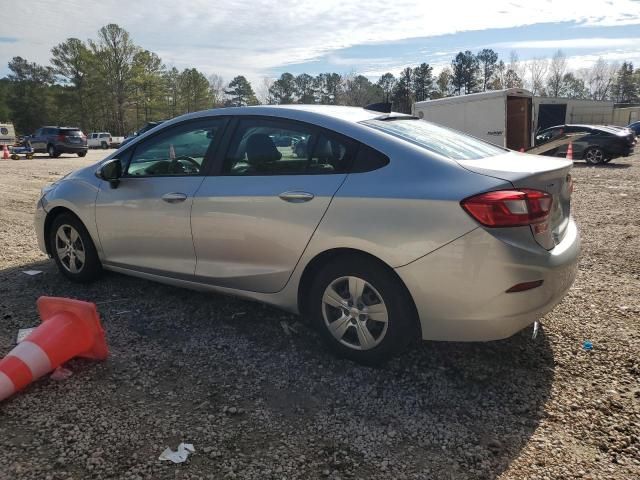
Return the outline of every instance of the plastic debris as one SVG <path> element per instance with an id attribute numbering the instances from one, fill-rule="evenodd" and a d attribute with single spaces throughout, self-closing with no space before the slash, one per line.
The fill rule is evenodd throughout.
<path id="1" fill-rule="evenodd" d="M 533 325 L 532 339 L 536 339 L 538 335 L 539 331 L 539 322 L 537 321 L 535 321 Z"/>
<path id="2" fill-rule="evenodd" d="M 171 448 L 166 448 L 159 457 L 159 460 L 167 460 L 177 464 L 178 463 L 182 463 L 186 461 L 190 453 L 195 453 L 195 449 L 193 444 L 184 443 L 180 443 L 176 451 L 171 450 Z"/>
<path id="3" fill-rule="evenodd" d="M 30 276 L 34 276 L 42 273 L 42 271 L 38 270 L 27 270 L 22 272 L 23 273 Z"/>
<path id="4" fill-rule="evenodd" d="M 585 340 L 583 343 L 583 349 L 586 351 L 590 351 L 593 349 L 593 345 L 592 342 Z"/>
<path id="5" fill-rule="evenodd" d="M 17 335 L 16 340 L 16 344 L 20 343 L 37 328 L 35 327 L 31 327 L 27 328 L 19 329 Z"/>
<path id="6" fill-rule="evenodd" d="M 73 372 L 65 368 L 59 366 L 59 367 L 54 370 L 50 376 L 50 378 L 56 381 L 62 381 L 67 379 L 73 375 Z"/>
<path id="7" fill-rule="evenodd" d="M 285 321 L 280 321 L 280 324 L 284 332 L 287 336 L 291 336 L 292 334 L 292 330 L 289 326 Z"/>
<path id="8" fill-rule="evenodd" d="M 238 317 L 246 315 L 246 312 L 235 312 L 237 313 L 233 313 L 231 317 L 232 320 Z"/>

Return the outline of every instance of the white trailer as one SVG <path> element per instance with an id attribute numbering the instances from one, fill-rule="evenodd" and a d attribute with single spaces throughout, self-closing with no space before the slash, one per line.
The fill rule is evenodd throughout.
<path id="1" fill-rule="evenodd" d="M 515 150 L 528 149 L 532 144 L 532 93 L 523 89 L 506 89 L 418 102 L 413 105 L 412 113 L 420 118 L 458 130 L 495 144 Z"/>
<path id="2" fill-rule="evenodd" d="M 537 96 L 533 98 L 534 115 L 533 119 L 534 131 L 542 130 L 553 126 L 567 124 L 582 124 L 607 125 L 613 123 L 614 109 L 614 102 L 608 101 L 583 100 L 554 97 L 541 97 Z"/>

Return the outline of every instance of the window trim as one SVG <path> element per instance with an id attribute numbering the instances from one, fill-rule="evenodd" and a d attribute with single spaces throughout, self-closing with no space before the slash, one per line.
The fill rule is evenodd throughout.
<path id="1" fill-rule="evenodd" d="M 140 142 L 137 142 L 117 156 L 123 163 L 123 171 L 122 178 L 130 179 L 135 178 L 139 179 L 158 178 L 185 177 L 203 177 L 208 175 L 209 166 L 213 161 L 216 151 L 219 150 L 222 142 L 215 142 L 211 141 L 204 156 L 200 171 L 196 174 L 173 174 L 151 175 L 129 175 L 128 170 L 138 148 L 145 145 L 150 141 L 154 141 L 170 135 L 171 130 L 178 128 L 182 128 L 191 125 L 205 124 L 208 122 L 217 121 L 221 121 L 220 136 L 221 140 L 224 140 L 229 122 L 229 116 L 212 116 L 192 119 L 169 125 Z M 121 158 L 127 156 L 126 164 Z"/>
<path id="2" fill-rule="evenodd" d="M 341 133 L 308 122 L 276 116 L 268 115 L 236 115 L 230 122 L 223 142 L 220 149 L 216 153 L 216 157 L 207 176 L 226 177 L 262 177 L 285 176 L 299 176 L 304 175 L 308 176 L 325 175 L 345 175 L 350 173 L 355 162 L 360 146 L 361 142 Z M 315 141 L 323 134 L 330 138 L 334 138 L 339 141 L 352 144 L 354 153 L 353 158 L 348 163 L 344 171 L 340 172 L 322 173 L 302 172 L 263 174 L 233 175 L 222 171 L 227 154 L 230 153 L 230 148 L 234 138 L 240 127 L 241 121 L 259 121 L 267 123 L 277 122 L 281 124 L 291 124 L 293 128 L 304 129 L 309 130 L 311 134 L 315 136 Z M 315 142 L 314 144 L 311 152 L 315 149 Z"/>

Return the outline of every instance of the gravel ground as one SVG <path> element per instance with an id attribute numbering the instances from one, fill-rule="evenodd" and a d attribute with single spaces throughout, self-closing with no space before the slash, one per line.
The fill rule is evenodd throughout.
<path id="1" fill-rule="evenodd" d="M 104 363 L 75 360 L 66 365 L 74 374 L 63 382 L 44 378 L 0 405 L 0 479 L 150 479 L 229 478 L 256 479 L 307 478 L 473 479 L 640 478 L 640 254 L 640 155 L 597 168 L 576 164 L 574 208 L 583 236 L 583 254 L 576 284 L 562 303 L 543 319 L 543 332 L 532 342 L 530 329 L 504 341 L 481 344 L 425 343 L 380 369 L 365 368 L 331 356 L 320 344 L 318 336 L 297 318 L 268 307 L 223 296 L 181 290 L 111 273 L 90 286 L 72 285 L 56 273 L 55 266 L 38 251 L 31 224 L 32 212 L 41 185 L 106 153 L 93 151 L 88 158 L 37 159 L 32 161 L 0 161 L 0 353 L 11 350 L 18 328 L 39 324 L 34 301 L 41 295 L 67 296 L 97 302 L 113 356 Z M 194 444 L 196 451 L 185 464 L 175 465 L 157 459 L 166 447 L 176 448 L 181 441 Z M 30 278 L 21 271 L 32 267 L 44 273 Z M 594 343 L 592 352 L 582 350 L 583 340 Z M 281 322 L 296 330 L 285 336 Z"/>

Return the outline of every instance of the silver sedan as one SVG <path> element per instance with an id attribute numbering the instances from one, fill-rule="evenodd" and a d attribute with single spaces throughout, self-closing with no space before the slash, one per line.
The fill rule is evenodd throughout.
<path id="1" fill-rule="evenodd" d="M 166 122 L 135 139 L 98 164 L 76 171 L 45 189 L 37 205 L 35 224 L 40 248 L 55 260 L 61 273 L 72 281 L 91 282 L 105 269 L 183 287 L 212 290 L 267 302 L 310 319 L 330 347 L 343 356 L 365 363 L 379 362 L 399 352 L 415 339 L 481 341 L 507 338 L 537 320 L 560 301 L 575 279 L 580 239 L 569 209 L 572 189 L 570 161 L 513 152 L 408 115 L 385 114 L 360 107 L 298 106 L 227 108 L 189 114 Z"/>

